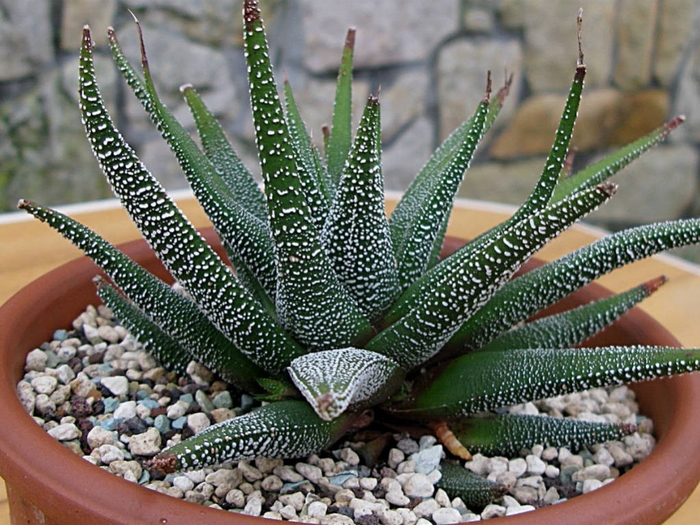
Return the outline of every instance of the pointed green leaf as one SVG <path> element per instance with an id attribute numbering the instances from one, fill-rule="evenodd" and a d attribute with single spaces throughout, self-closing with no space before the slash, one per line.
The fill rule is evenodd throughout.
<path id="1" fill-rule="evenodd" d="M 612 176 L 621 170 L 644 153 L 664 140 L 672 130 L 679 126 L 686 119 L 682 115 L 673 119 L 645 136 L 610 154 L 601 160 L 573 175 L 560 178 L 551 199 L 552 203 L 578 189 L 599 184 Z"/>
<path id="2" fill-rule="evenodd" d="M 464 252 L 458 251 L 443 261 L 426 275 L 421 293 L 411 296 L 404 306 L 410 303 L 407 313 L 391 326 L 380 333 L 367 344 L 366 348 L 387 355 L 407 369 L 419 365 L 437 353 L 459 327 L 465 321 L 493 295 L 533 253 L 584 215 L 603 203 L 614 194 L 616 187 L 607 183 L 592 190 L 586 190 L 522 221 L 502 233 L 500 237 L 486 246 L 478 253 L 465 259 L 461 257 Z"/>
<path id="3" fill-rule="evenodd" d="M 582 55 L 579 60 L 561 118 L 556 132 L 554 141 L 544 167 L 542 174 L 535 187 L 527 199 L 518 209 L 511 220 L 516 221 L 530 214 L 534 211 L 545 207 L 551 198 L 566 162 L 568 149 L 574 128 L 582 93 L 586 68 L 582 61 Z"/>
<path id="4" fill-rule="evenodd" d="M 159 98 L 151 77 L 140 25 L 136 21 L 141 46 L 143 81 L 137 74 L 123 55 L 114 33 L 110 32 L 110 46 L 116 62 L 128 82 L 175 155 L 188 180 L 195 195 L 226 245 L 254 276 L 270 298 L 274 298 L 276 283 L 275 265 L 272 241 L 266 219 L 260 220 L 253 215 L 256 209 L 254 192 L 260 193 L 256 187 L 250 187 L 252 180 L 238 183 L 236 193 L 232 192 L 206 156 L 202 153 L 186 131 Z"/>
<path id="5" fill-rule="evenodd" d="M 637 227 L 610 235 L 513 280 L 496 293 L 487 304 L 463 325 L 448 344 L 453 348 L 478 347 L 482 346 L 499 334 L 599 277 L 613 270 L 663 251 L 700 242 L 700 219 L 688 219 Z"/>
<path id="6" fill-rule="evenodd" d="M 229 190 L 232 196 L 241 206 L 264 224 L 268 222 L 267 211 L 264 196 L 249 170 L 245 166 L 235 152 L 227 138 L 220 124 L 206 106 L 194 87 L 190 85 L 184 85 L 181 90 L 193 116 L 204 152 Z"/>
<path id="7" fill-rule="evenodd" d="M 355 409 L 359 406 L 366 406 L 368 402 L 377 403 L 393 393 L 403 379 L 404 375 L 396 363 L 384 356 L 367 350 L 355 348 L 345 348 L 318 352 L 305 355 L 294 360 L 288 369 L 291 379 L 319 417 L 326 421 L 334 419 L 351 407 Z"/>
<path id="8" fill-rule="evenodd" d="M 289 81 L 285 80 L 284 86 L 286 114 L 289 131 L 295 150 L 297 158 L 297 164 L 303 165 L 305 171 L 310 174 L 312 179 L 316 181 L 314 186 L 318 188 L 318 192 L 322 201 L 316 205 L 321 211 L 318 215 L 324 219 L 334 195 L 334 186 L 325 167 L 322 163 L 318 152 L 313 144 L 297 107 Z"/>
<path id="9" fill-rule="evenodd" d="M 166 449 L 154 459 L 153 466 L 167 472 L 199 468 L 217 464 L 227 461 L 240 461 L 254 459 L 259 457 L 290 458 L 304 457 L 316 452 L 331 444 L 345 432 L 347 427 L 365 415 L 348 414 L 329 422 L 321 420 L 305 401 L 282 401 L 269 404 L 249 413 L 211 426 L 194 436 Z"/>
<path id="10" fill-rule="evenodd" d="M 254 124 L 278 266 L 277 309 L 280 320 L 291 334 L 306 347 L 315 350 L 343 347 L 349 345 L 360 346 L 372 333 L 371 326 L 354 301 L 340 284 L 322 247 L 299 178 L 294 151 L 274 80 L 260 10 L 256 1 L 246 0 L 244 7 L 244 42 L 251 88 L 250 93 Z"/>
<path id="11" fill-rule="evenodd" d="M 174 370 L 185 366 L 194 357 L 227 380 L 237 385 L 250 387 L 261 371 L 236 349 L 234 345 L 221 334 L 192 302 L 146 271 L 98 235 L 74 220 L 54 210 L 47 209 L 26 201 L 21 201 L 19 207 L 26 210 L 58 231 L 94 260 L 140 309 L 156 322 L 160 328 L 176 339 L 192 355 L 187 357 L 181 355 L 169 359 Z M 167 365 L 166 358 L 160 358 Z"/>
<path id="12" fill-rule="evenodd" d="M 625 292 L 592 302 L 571 310 L 539 319 L 504 333 L 476 351 L 504 351 L 517 348 L 568 348 L 579 344 L 596 334 L 650 295 L 666 282 L 666 277 L 662 276 Z"/>
<path id="13" fill-rule="evenodd" d="M 351 146 L 352 92 L 353 57 L 355 38 L 355 28 L 350 28 L 347 33 L 338 75 L 337 85 L 331 131 L 326 152 L 328 173 L 335 183 L 339 182 L 347 156 Z"/>
<path id="14" fill-rule="evenodd" d="M 487 456 L 497 456 L 516 457 L 522 449 L 532 448 L 535 444 L 547 447 L 566 447 L 574 451 L 599 443 L 614 440 L 619 440 L 635 431 L 635 425 L 625 424 L 591 422 L 567 418 L 558 418 L 545 416 L 484 414 L 473 417 L 463 418 L 450 422 L 449 428 L 460 443 L 472 453 L 480 453 Z"/>
<path id="15" fill-rule="evenodd" d="M 459 465 L 443 461 L 440 466 L 442 474 L 440 480 L 436 483 L 436 487 L 445 491 L 450 498 L 461 498 L 464 503 L 471 509 L 482 509 L 508 492 L 508 488 L 504 485 L 495 482 L 481 477 L 469 470 Z"/>
<path id="16" fill-rule="evenodd" d="M 93 231 L 60 212 L 42 207 L 27 201 L 20 201 L 19 206 L 56 230 L 78 247 L 99 266 L 133 303 L 181 346 L 189 352 L 190 358 L 179 354 L 168 357 L 164 354 L 159 359 L 174 371 L 186 366 L 193 357 L 228 381 L 240 387 L 250 388 L 255 385 L 255 380 L 261 373 L 223 334 L 218 331 L 194 303 L 152 275 Z"/>
<path id="17" fill-rule="evenodd" d="M 92 43 L 88 27 L 84 29 L 80 63 L 80 105 L 87 136 L 99 164 L 125 209 L 168 270 L 186 289 L 219 330 L 237 346 L 246 356 L 263 369 L 273 372 L 283 369 L 294 358 L 303 353 L 303 349 L 284 332 L 244 288 L 184 216 L 157 181 L 148 171 L 115 127 L 105 108 L 96 81 L 92 57 Z"/>
<path id="18" fill-rule="evenodd" d="M 379 100 L 371 96 L 368 101 L 329 215 L 321 235 L 321 241 L 325 251 L 332 262 L 335 273 L 369 319 L 375 319 L 385 312 L 398 295 L 399 289 L 397 270 L 384 208 L 383 180 L 381 168 L 381 158 Z"/>
<path id="19" fill-rule="evenodd" d="M 700 370 L 700 349 L 634 346 L 615 346 L 613 347 L 569 349 L 519 349 L 506 352 L 473 352 L 457 358 L 430 376 L 423 376 L 415 387 L 411 399 L 388 409 L 403 417 L 425 419 L 447 419 L 495 409 L 503 406 L 600 387 L 640 381 Z"/>
<path id="20" fill-rule="evenodd" d="M 486 95 L 479 105 L 475 114 L 446 139 L 419 173 L 397 205 L 389 220 L 389 225 L 398 266 L 402 289 L 406 288 L 436 262 L 442 243 L 455 196 L 479 142 L 501 108 L 508 89 L 508 83 L 489 103 L 490 87 L 490 76 Z"/>
<path id="21" fill-rule="evenodd" d="M 187 365 L 193 358 L 179 343 L 157 325 L 142 311 L 121 294 L 112 286 L 100 277 L 96 277 L 94 281 L 97 287 L 99 297 L 126 329 L 141 342 L 146 350 L 161 364 L 167 369 L 178 375 L 186 374 Z"/>

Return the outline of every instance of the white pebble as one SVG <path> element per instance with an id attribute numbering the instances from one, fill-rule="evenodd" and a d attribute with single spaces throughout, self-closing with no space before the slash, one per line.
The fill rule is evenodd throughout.
<path id="1" fill-rule="evenodd" d="M 420 518 L 428 517 L 432 516 L 433 513 L 440 508 L 439 504 L 432 498 L 427 498 L 417 505 L 412 509 L 416 516 Z"/>
<path id="2" fill-rule="evenodd" d="M 438 489 L 435 493 L 434 500 L 442 507 L 452 507 L 450 499 L 446 492 L 442 489 Z"/>
<path id="3" fill-rule="evenodd" d="M 113 416 L 118 419 L 128 419 L 136 417 L 136 401 L 127 401 L 120 404 L 114 411 Z"/>
<path id="4" fill-rule="evenodd" d="M 435 491 L 435 486 L 425 474 L 415 473 L 403 484 L 403 492 L 410 497 L 419 497 L 423 498 L 432 496 Z"/>
<path id="5" fill-rule="evenodd" d="M 287 520 L 292 520 L 297 519 L 297 511 L 293 506 L 288 504 L 283 506 L 279 511 L 280 515 L 283 518 Z"/>
<path id="6" fill-rule="evenodd" d="M 150 427 L 145 433 L 132 436 L 129 442 L 129 450 L 133 455 L 152 456 L 160 452 L 161 442 L 161 436 L 159 431 L 154 427 Z"/>
<path id="7" fill-rule="evenodd" d="M 286 505 L 292 505 L 297 512 L 301 511 L 305 503 L 305 497 L 303 493 L 299 492 L 294 492 L 296 493 L 280 495 L 279 498 L 280 502 Z"/>
<path id="8" fill-rule="evenodd" d="M 118 441 L 116 433 L 117 432 L 109 431 L 99 426 L 95 426 L 88 432 L 87 441 L 89 446 L 94 449 L 106 444 L 117 445 Z"/>
<path id="9" fill-rule="evenodd" d="M 273 473 L 286 482 L 295 483 L 303 481 L 304 477 L 292 467 L 287 465 L 282 465 L 274 468 Z"/>
<path id="10" fill-rule="evenodd" d="M 104 444 L 99 447 L 98 452 L 102 463 L 107 465 L 115 461 L 120 461 L 125 459 L 123 450 L 118 447 L 114 445 L 108 444 Z"/>
<path id="11" fill-rule="evenodd" d="M 608 448 L 609 452 L 613 458 L 615 467 L 621 467 L 629 465 L 634 462 L 634 458 L 623 449 L 623 447 L 617 444 L 610 444 Z"/>
<path id="12" fill-rule="evenodd" d="M 31 415 L 34 411 L 36 400 L 36 394 L 33 388 L 28 382 L 24 381 L 20 381 L 17 386 L 17 394 L 20 402 L 26 411 Z"/>
<path id="13" fill-rule="evenodd" d="M 404 461 L 405 455 L 402 451 L 397 448 L 393 448 L 389 450 L 388 461 L 389 468 L 396 469 L 399 464 Z"/>
<path id="14" fill-rule="evenodd" d="M 262 480 L 261 484 L 261 488 L 269 492 L 277 492 L 281 489 L 283 485 L 283 481 L 279 477 L 275 475 L 270 475 Z"/>
<path id="15" fill-rule="evenodd" d="M 346 447 L 346 448 L 342 449 L 340 454 L 340 458 L 348 464 L 353 466 L 358 465 L 360 461 L 359 457 L 355 451 L 351 449 Z"/>
<path id="16" fill-rule="evenodd" d="M 184 493 L 193 490 L 196 484 L 186 476 L 181 475 L 175 477 L 172 481 L 172 485 L 178 488 Z"/>
<path id="17" fill-rule="evenodd" d="M 387 502 L 395 506 L 400 507 L 404 507 L 410 503 L 410 499 L 399 489 L 397 489 L 386 493 L 385 498 Z"/>
<path id="18" fill-rule="evenodd" d="M 546 467 L 544 474 L 546 477 L 551 479 L 554 478 L 558 477 L 560 473 L 560 469 L 555 466 L 549 463 Z"/>
<path id="19" fill-rule="evenodd" d="M 34 389 L 37 394 L 43 394 L 50 395 L 55 389 L 58 383 L 57 377 L 46 375 L 37 377 L 31 380 L 31 385 Z"/>
<path id="20" fill-rule="evenodd" d="M 554 447 L 548 447 L 543 450 L 541 457 L 544 461 L 552 461 L 558 458 L 558 452 L 556 448 Z"/>
<path id="21" fill-rule="evenodd" d="M 242 508 L 245 504 L 245 495 L 241 490 L 237 489 L 233 489 L 227 493 L 225 497 L 225 501 L 229 504 L 237 508 Z"/>
<path id="22" fill-rule="evenodd" d="M 431 515 L 433 522 L 437 525 L 449 525 L 459 523 L 461 519 L 461 516 L 458 510 L 451 508 L 440 508 Z"/>
<path id="23" fill-rule="evenodd" d="M 527 470 L 528 466 L 526 460 L 523 458 L 514 458 L 509 461 L 509 465 L 508 470 L 513 473 L 517 478 L 524 474 Z"/>
<path id="24" fill-rule="evenodd" d="M 141 465 L 136 461 L 128 460 L 130 461 L 114 461 L 109 464 L 109 470 L 125 479 L 136 483 L 141 476 L 143 471 Z"/>
<path id="25" fill-rule="evenodd" d="M 488 504 L 484 509 L 481 514 L 482 519 L 489 519 L 504 516 L 506 511 L 506 508 L 500 505 L 494 504 Z"/>
<path id="26" fill-rule="evenodd" d="M 102 377 L 100 381 L 102 385 L 114 395 L 118 397 L 124 396 L 128 394 L 129 384 L 128 378 L 124 376 L 114 376 L 112 377 Z"/>
<path id="27" fill-rule="evenodd" d="M 510 507 L 519 507 L 521 506 L 519 502 L 514 498 L 512 496 L 506 495 L 504 496 L 503 496 L 501 500 L 501 504 L 507 508 Z"/>
<path id="28" fill-rule="evenodd" d="M 599 488 L 603 485 L 602 481 L 595 479 L 587 479 L 583 481 L 582 488 L 581 492 L 585 494 Z"/>
<path id="29" fill-rule="evenodd" d="M 34 349 L 28 353 L 25 359 L 25 370 L 43 371 L 46 367 L 46 365 L 48 358 L 47 354 L 43 351 L 39 349 Z"/>
<path id="30" fill-rule="evenodd" d="M 600 447 L 593 456 L 593 461 L 599 464 L 602 464 L 607 466 L 611 466 L 615 464 L 615 460 L 609 451 L 604 447 Z"/>
<path id="31" fill-rule="evenodd" d="M 71 423 L 67 423 L 65 424 L 61 424 L 49 430 L 48 433 L 50 436 L 59 441 L 68 441 L 72 440 L 77 439 L 81 436 L 81 432 L 75 424 Z"/>
<path id="32" fill-rule="evenodd" d="M 505 515 L 507 516 L 516 515 L 535 510 L 535 507 L 531 505 L 521 505 L 523 506 L 515 507 L 507 507 Z"/>
<path id="33" fill-rule="evenodd" d="M 195 434 L 209 427 L 211 423 L 208 417 L 205 413 L 201 412 L 196 412 L 198 413 L 191 414 L 187 416 L 187 425 Z"/>
<path id="34" fill-rule="evenodd" d="M 95 386 L 87 375 L 83 372 L 79 372 L 74 379 L 70 382 L 70 386 L 74 394 L 79 396 L 86 397 L 95 389 Z"/>
<path id="35" fill-rule="evenodd" d="M 403 525 L 414 525 L 418 519 L 416 515 L 412 510 L 405 508 L 399 508 L 394 511 L 402 518 Z M 381 517 L 381 512 L 380 515 Z"/>
<path id="36" fill-rule="evenodd" d="M 178 400 L 177 402 L 171 405 L 167 408 L 166 415 L 169 419 L 174 420 L 184 416 L 189 406 L 188 404 L 182 401 Z"/>
<path id="37" fill-rule="evenodd" d="M 308 505 L 307 510 L 307 515 L 311 517 L 321 518 L 326 515 L 328 506 L 321 501 L 313 501 Z"/>
<path id="38" fill-rule="evenodd" d="M 321 519 L 321 525 L 354 525 L 354 521 L 349 517 L 342 514 L 336 513 L 331 513 L 333 514 L 328 514 Z"/>
<path id="39" fill-rule="evenodd" d="M 375 489 L 378 484 L 378 482 L 377 478 L 369 477 L 365 477 L 367 478 L 360 478 L 359 480 L 360 486 L 363 490 L 372 491 Z"/>
<path id="40" fill-rule="evenodd" d="M 247 502 L 241 514 L 252 516 L 260 516 L 262 511 L 262 502 L 258 498 L 254 498 Z"/>
<path id="41" fill-rule="evenodd" d="M 382 509 L 378 514 L 379 519 L 382 525 L 404 525 L 406 521 L 403 515 L 396 510 L 388 509 Z M 410 521 L 407 523 L 415 523 L 416 519 L 414 514 L 414 518 L 412 522 Z"/>
<path id="42" fill-rule="evenodd" d="M 67 364 L 63 364 L 56 368 L 56 376 L 59 382 L 64 385 L 68 385 L 75 377 L 75 373 L 70 366 L 66 365 Z"/>
<path id="43" fill-rule="evenodd" d="M 540 475 L 544 473 L 546 468 L 546 464 L 538 457 L 535 455 L 531 454 L 526 457 L 527 471 L 531 474 L 536 475 Z"/>
<path id="44" fill-rule="evenodd" d="M 584 468 L 576 472 L 572 476 L 572 481 L 578 482 L 579 481 L 585 481 L 591 479 L 595 479 L 601 481 L 610 477 L 611 474 L 610 469 L 607 465 L 595 464 Z"/>
<path id="45" fill-rule="evenodd" d="M 98 327 L 97 332 L 98 337 L 107 342 L 112 343 L 119 343 L 120 339 L 119 333 L 115 329 L 115 328 L 109 325 L 103 325 Z"/>
<path id="46" fill-rule="evenodd" d="M 317 483 L 319 479 L 323 476 L 322 470 L 317 466 L 311 465 L 307 463 L 299 462 L 295 466 L 296 471 L 305 478 L 313 483 Z"/>

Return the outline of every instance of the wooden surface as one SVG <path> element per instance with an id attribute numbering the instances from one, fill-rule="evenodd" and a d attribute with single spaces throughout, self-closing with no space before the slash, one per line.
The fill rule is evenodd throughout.
<path id="1" fill-rule="evenodd" d="M 659 292 L 644 302 L 642 308 L 664 324 L 684 346 L 700 347 L 700 328 L 697 321 L 700 310 L 700 268 L 669 257 L 658 257 L 639 262 L 602 278 L 599 282 L 615 291 L 622 291 L 663 273 L 671 279 Z M 79 256 L 80 252 L 45 225 L 28 217 L 13 215 L 0 216 L 0 305 L 24 285 L 62 263 Z M 65 212 L 94 229 L 113 243 L 119 243 L 138 238 L 138 233 L 124 213 L 110 201 L 93 206 L 71 207 Z M 508 212 L 504 207 L 476 204 L 484 209 L 477 212 L 458 205 L 453 214 L 450 231 L 455 232 L 455 224 L 459 223 L 461 231 L 465 229 L 473 236 L 503 220 Z M 545 259 L 553 259 L 597 238 L 600 232 L 583 227 L 577 227 L 563 235 L 538 255 Z M 700 525 L 700 487 L 669 521 L 667 525 Z M 193 200 L 185 198 L 179 201 L 181 207 L 196 226 L 208 225 L 206 217 Z M 0 479 L 0 525 L 9 525 L 10 521 L 4 485 Z"/>

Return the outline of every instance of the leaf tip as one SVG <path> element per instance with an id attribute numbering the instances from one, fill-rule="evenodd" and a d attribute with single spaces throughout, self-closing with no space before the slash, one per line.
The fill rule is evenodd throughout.
<path id="1" fill-rule="evenodd" d="M 667 122 L 664 126 L 666 134 L 670 132 L 678 127 L 685 122 L 687 116 L 683 115 L 679 115 Z"/>
<path id="2" fill-rule="evenodd" d="M 602 192 L 608 197 L 612 197 L 617 191 L 619 187 L 619 185 L 615 183 L 606 181 L 598 185 L 597 189 Z"/>
<path id="3" fill-rule="evenodd" d="M 150 461 L 149 465 L 149 469 L 155 470 L 166 474 L 174 473 L 177 469 L 177 459 L 175 455 L 170 453 L 162 453 L 157 456 Z"/>
<path id="4" fill-rule="evenodd" d="M 668 277 L 665 275 L 661 275 L 654 279 L 648 281 L 642 285 L 645 289 L 647 294 L 651 295 L 653 293 L 657 290 L 668 281 Z"/>
<path id="5" fill-rule="evenodd" d="M 578 49 L 577 72 L 581 67 L 585 73 L 584 55 L 582 49 L 582 38 L 581 31 L 582 33 L 583 13 L 583 8 L 580 6 L 577 15 L 577 31 Z"/>
<path id="6" fill-rule="evenodd" d="M 355 44 L 356 32 L 356 27 L 352 26 L 350 28 L 349 26 L 346 36 L 345 43 L 345 47 L 348 49 L 354 49 Z"/>

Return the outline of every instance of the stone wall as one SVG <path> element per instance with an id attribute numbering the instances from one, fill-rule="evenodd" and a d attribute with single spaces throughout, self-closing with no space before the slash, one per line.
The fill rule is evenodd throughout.
<path id="1" fill-rule="evenodd" d="M 433 149 L 457 124 L 470 115 L 483 93 L 486 69 L 493 69 L 496 86 L 503 82 L 504 70 L 515 73 L 514 87 L 494 130 L 486 137 L 460 194 L 481 199 L 520 203 L 538 176 L 554 132 L 576 61 L 575 17 L 579 4 L 584 4 L 584 53 L 589 72 L 574 143 L 578 149 L 577 168 L 596 159 L 610 148 L 628 142 L 682 112 L 688 120 L 665 144 L 649 153 L 617 178 L 623 184 L 613 204 L 593 214 L 589 220 L 612 228 L 657 220 L 700 214 L 700 197 L 697 190 L 700 166 L 700 0 L 436 0 L 432 2 L 373 0 L 330 2 L 326 0 L 263 0 L 275 64 L 289 76 L 303 114 L 316 138 L 330 118 L 337 65 L 346 27 L 357 26 L 355 107 L 358 118 L 365 96 L 381 86 L 385 178 L 389 189 L 404 189 Z M 194 84 L 224 125 L 247 165 L 255 165 L 241 45 L 240 0 L 0 0 L 0 210 L 10 210 L 20 196 L 52 205 L 101 198 L 110 195 L 83 136 L 77 108 L 77 54 L 82 24 L 90 23 L 97 41 L 97 66 L 102 88 L 121 130 L 168 189 L 186 186 L 170 153 L 112 66 L 104 35 L 107 27 L 113 25 L 127 54 L 136 59 L 135 28 L 128 10 L 133 11 L 143 23 L 151 66 L 161 95 L 188 127 L 192 119 L 177 90 L 184 82 Z"/>

